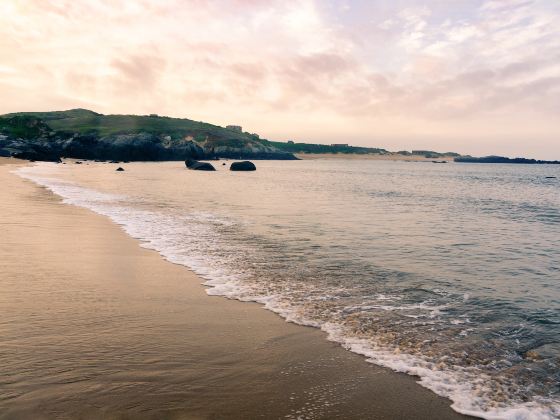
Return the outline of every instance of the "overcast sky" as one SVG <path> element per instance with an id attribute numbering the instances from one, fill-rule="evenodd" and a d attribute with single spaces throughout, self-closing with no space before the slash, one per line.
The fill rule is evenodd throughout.
<path id="1" fill-rule="evenodd" d="M 238 124 L 269 139 L 377 146 L 392 150 L 431 149 L 480 155 L 493 154 L 560 159 L 560 0 L 280 0 L 232 0 L 228 1 L 176 0 L 0 0 L 0 112 L 55 110 L 83 107 L 103 113 L 159 114 L 205 121 L 221 125 Z"/>

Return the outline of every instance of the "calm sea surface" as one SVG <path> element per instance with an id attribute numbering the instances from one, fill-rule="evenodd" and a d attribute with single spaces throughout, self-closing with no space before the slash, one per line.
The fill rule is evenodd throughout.
<path id="1" fill-rule="evenodd" d="M 41 164 L 19 170 L 19 174 L 53 190 L 68 202 L 108 216 L 147 247 L 159 251 L 166 259 L 192 268 L 205 279 L 209 294 L 260 302 L 290 321 L 322 328 L 331 339 L 381 365 L 419 376 L 422 385 L 453 400 L 456 411 L 492 418 L 560 418 L 560 166 L 543 165 L 440 164 L 352 160 L 327 160 L 323 161 L 258 162 L 256 173 L 231 172 L 216 161 L 217 173 L 188 171 L 181 162 L 125 164 L 126 173 L 115 172 L 116 165 L 97 163 L 74 165 Z"/>

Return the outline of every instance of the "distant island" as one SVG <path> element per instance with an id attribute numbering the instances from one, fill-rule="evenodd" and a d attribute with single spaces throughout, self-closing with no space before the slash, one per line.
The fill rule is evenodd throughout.
<path id="1" fill-rule="evenodd" d="M 474 157 L 468 156 L 460 156 L 455 158 L 455 162 L 464 163 L 497 163 L 520 164 L 560 164 L 560 161 L 557 160 L 553 161 L 539 160 L 523 158 L 510 158 L 499 156 Z"/>
<path id="2" fill-rule="evenodd" d="M 328 145 L 296 142 L 292 141 L 282 142 L 263 139 L 257 134 L 243 131 L 240 125 L 231 125 L 224 127 L 183 118 L 172 118 L 155 114 L 145 115 L 105 115 L 84 109 L 74 109 L 66 111 L 11 113 L 0 116 L 0 156 L 42 161 L 58 161 L 63 158 L 128 161 L 154 161 L 227 158 L 234 159 L 256 159 L 291 160 L 312 157 L 364 157 L 380 159 L 423 161 L 441 163 L 453 161 L 463 163 L 525 163 L 529 164 L 560 163 L 559 161 L 548 161 L 520 158 L 512 159 L 498 156 L 478 157 L 465 156 L 454 152 L 438 152 L 427 150 L 417 150 L 392 152 L 382 148 L 360 147 L 342 143 Z"/>

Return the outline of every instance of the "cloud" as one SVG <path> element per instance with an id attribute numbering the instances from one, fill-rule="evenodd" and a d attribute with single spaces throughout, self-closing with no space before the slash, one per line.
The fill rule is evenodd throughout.
<path id="1" fill-rule="evenodd" d="M 457 0 L 453 2 L 426 1 L 421 8 L 413 0 L 356 2 L 305 0 L 167 0 L 79 1 L 5 0 L 0 3 L 0 89 L 3 99 L 0 110 L 6 112 L 24 109 L 48 109 L 91 104 L 98 112 L 155 113 L 196 118 L 222 124 L 238 121 L 267 137 L 295 137 L 298 133 L 285 127 L 297 127 L 300 137 L 319 142 L 349 133 L 359 142 L 387 141 L 390 149 L 393 139 L 408 138 L 411 145 L 428 135 L 439 138 L 463 136 L 482 137 L 481 133 L 498 132 L 502 139 L 530 129 L 550 147 L 550 138 L 560 135 L 557 123 L 560 68 L 560 3 L 543 0 Z M 498 123 L 503 129 L 490 131 L 489 124 Z M 528 117 L 520 123 L 519 114 Z"/>

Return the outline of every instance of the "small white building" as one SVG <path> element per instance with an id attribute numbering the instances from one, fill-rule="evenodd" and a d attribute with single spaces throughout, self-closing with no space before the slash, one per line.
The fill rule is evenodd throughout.
<path id="1" fill-rule="evenodd" d="M 242 126 L 234 125 L 227 125 L 226 128 L 234 131 L 241 132 L 242 132 Z"/>

